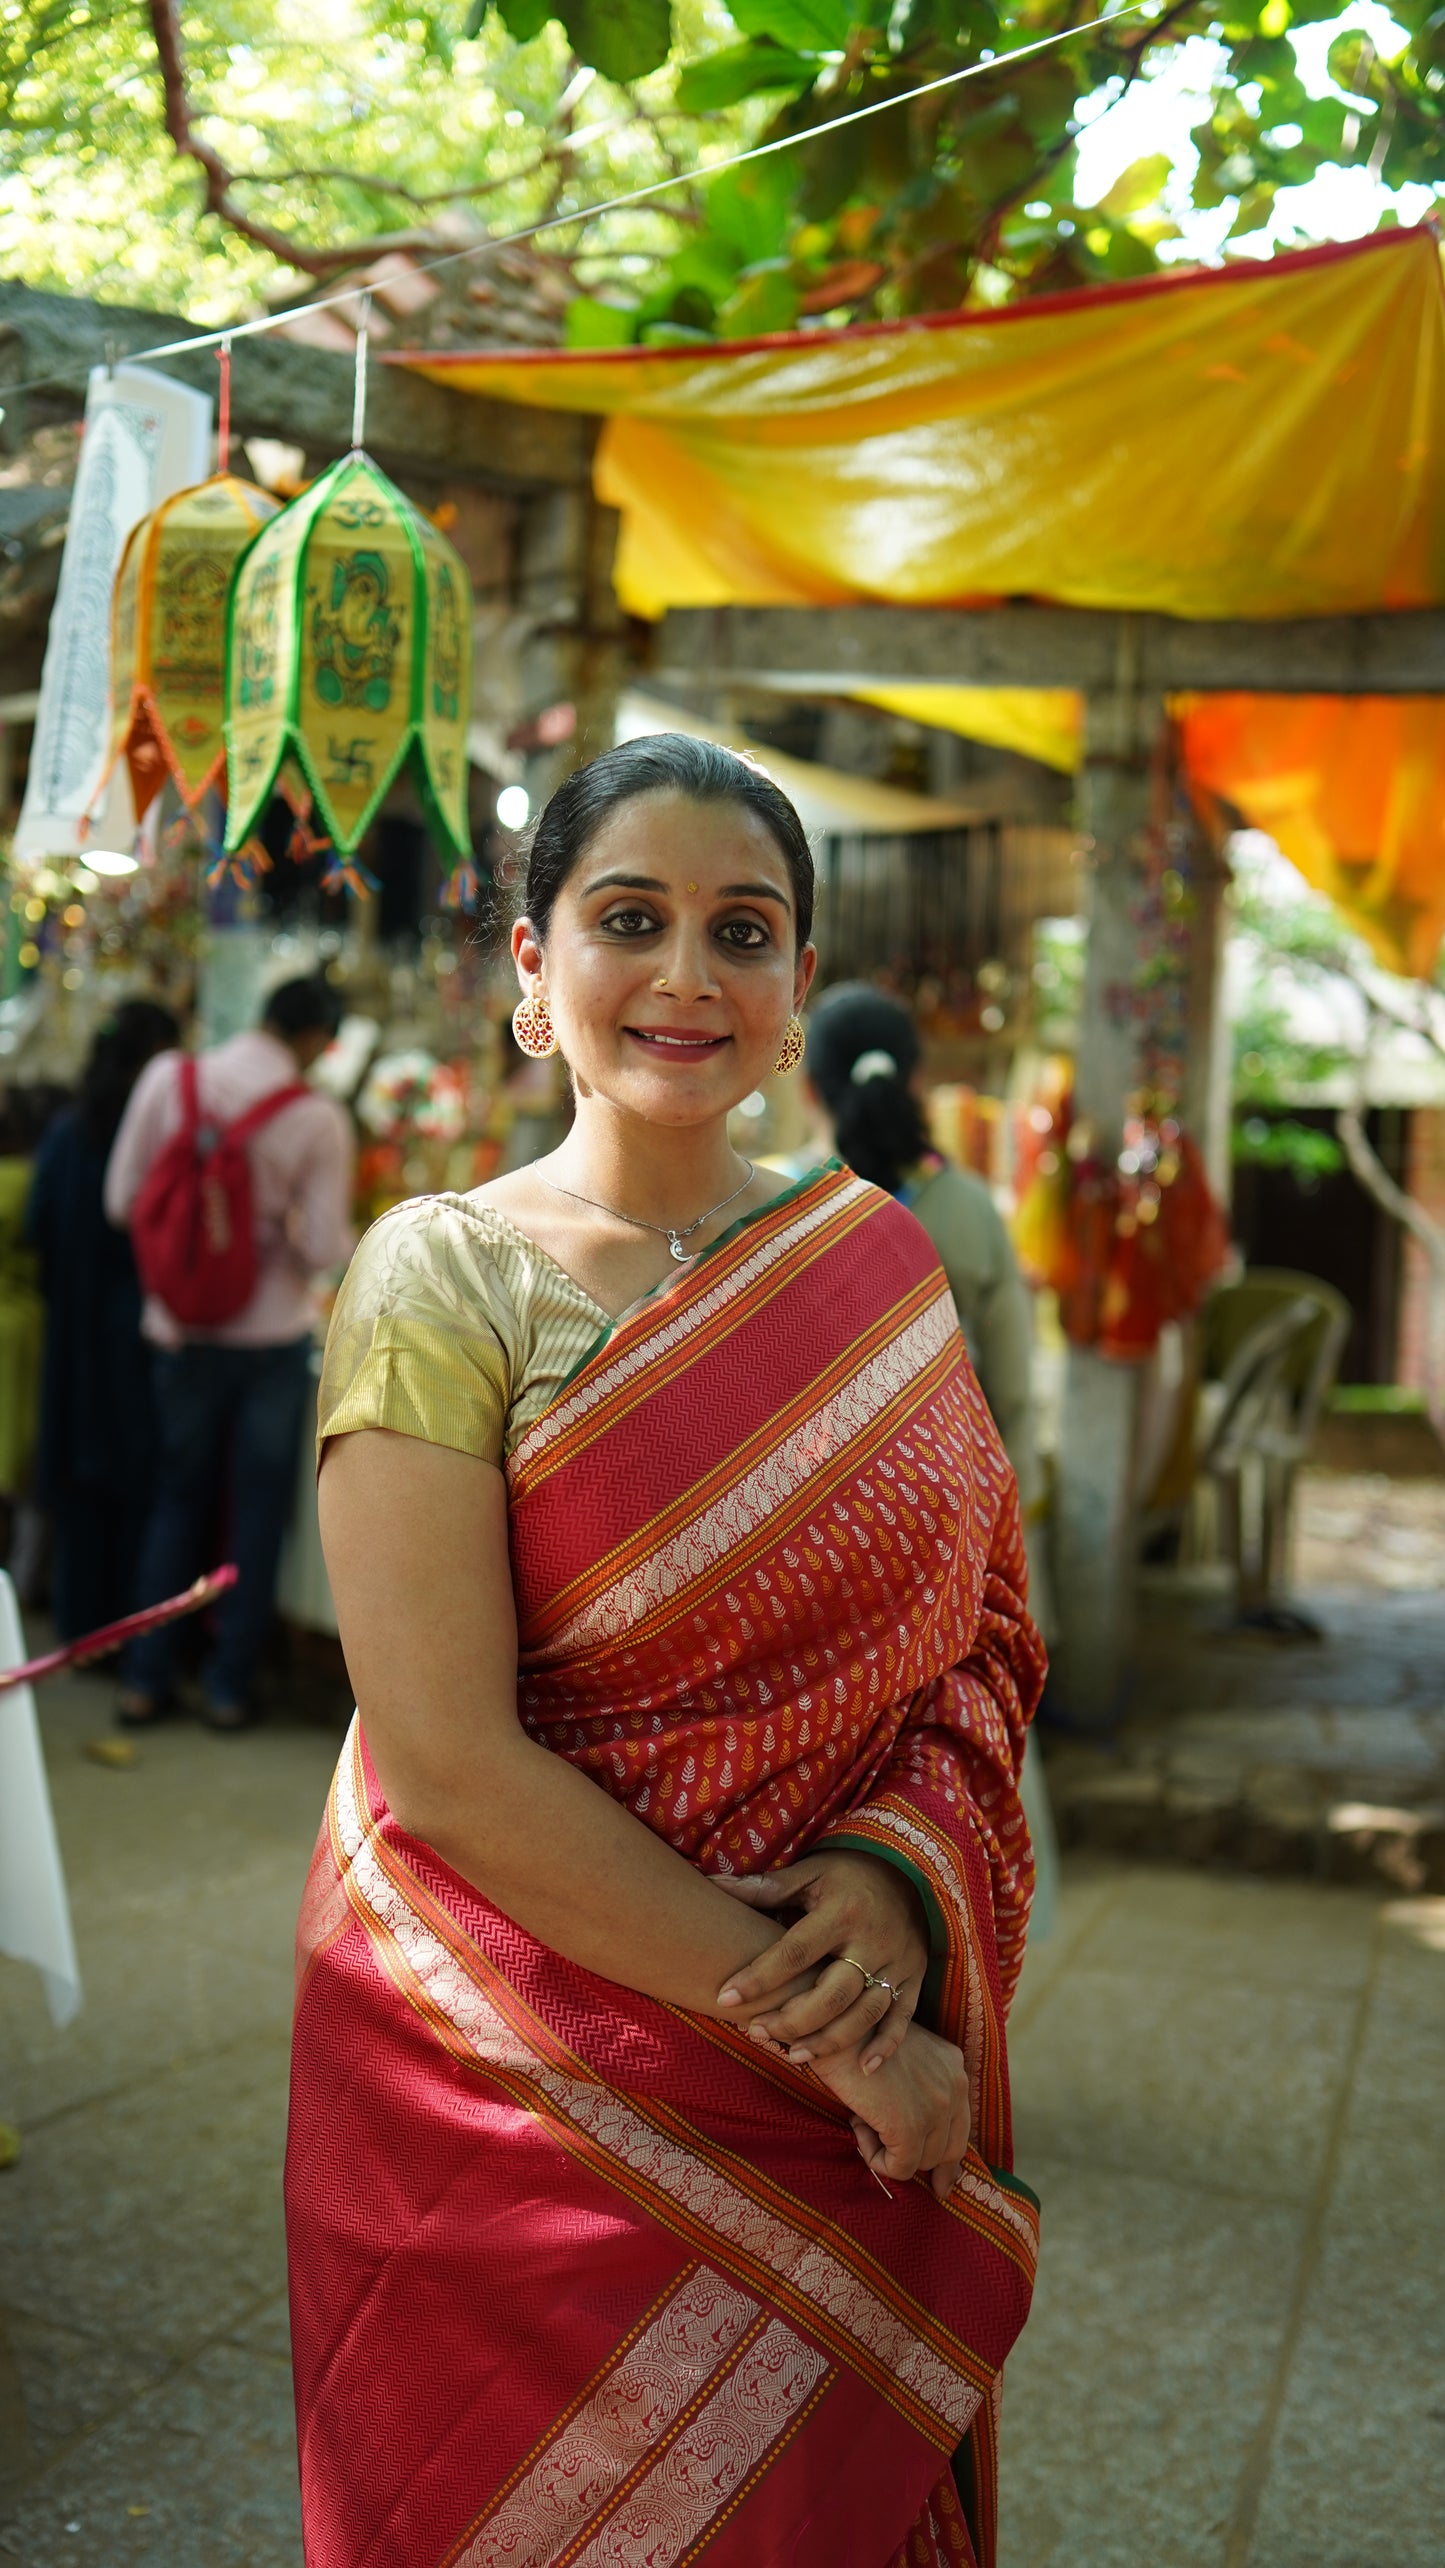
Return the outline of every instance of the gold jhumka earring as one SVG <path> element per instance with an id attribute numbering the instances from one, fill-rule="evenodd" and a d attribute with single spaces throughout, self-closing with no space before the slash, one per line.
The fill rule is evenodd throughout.
<path id="1" fill-rule="evenodd" d="M 774 1075 L 786 1076 L 796 1071 L 804 1058 L 805 1036 L 803 1027 L 797 1015 L 789 1018 L 779 1055 L 774 1065 Z"/>
<path id="2" fill-rule="evenodd" d="M 512 1030 L 519 1048 L 531 1058 L 542 1059 L 555 1054 L 558 1049 L 557 1039 L 545 997 L 540 991 L 519 1001 L 512 1015 Z"/>

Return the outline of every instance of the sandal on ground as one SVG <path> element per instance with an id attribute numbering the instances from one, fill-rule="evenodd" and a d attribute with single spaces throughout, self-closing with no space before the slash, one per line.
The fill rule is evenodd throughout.
<path id="1" fill-rule="evenodd" d="M 231 1733 L 243 1731 L 255 1725 L 257 1715 L 245 1704 L 206 1699 L 200 1716 L 206 1727 L 218 1733 Z"/>
<path id="2" fill-rule="evenodd" d="M 129 1731 L 150 1728 L 169 1718 L 175 1709 L 174 1698 L 170 1696 L 158 1697 L 135 1688 L 123 1688 L 115 1704 L 116 1725 Z"/>

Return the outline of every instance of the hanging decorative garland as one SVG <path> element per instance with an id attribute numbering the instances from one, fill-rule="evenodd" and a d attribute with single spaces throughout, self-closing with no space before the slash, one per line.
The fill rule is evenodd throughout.
<path id="1" fill-rule="evenodd" d="M 255 485 L 224 472 L 169 497 L 134 528 L 124 548 L 112 601 L 113 695 L 112 765 L 125 758 L 139 820 L 169 777 L 190 814 L 224 778 L 223 685 L 227 594 L 236 561 L 259 530 L 279 513 L 279 503 Z"/>
<path id="2" fill-rule="evenodd" d="M 433 834 L 456 863 L 469 863 L 466 738 L 470 716 L 472 603 L 467 572 L 449 542 L 364 453 L 355 450 L 259 531 L 238 563 L 228 603 L 225 698 L 230 797 L 224 848 L 235 857 L 253 836 L 288 760 L 298 767 L 337 855 L 331 877 L 362 889 L 355 853 L 397 775 L 409 764 Z"/>

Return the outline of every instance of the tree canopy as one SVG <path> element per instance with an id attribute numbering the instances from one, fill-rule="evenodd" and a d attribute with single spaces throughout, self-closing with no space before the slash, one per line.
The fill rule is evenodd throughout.
<path id="1" fill-rule="evenodd" d="M 1096 204 L 1077 201 L 1077 144 L 1085 122 L 1189 56 L 1206 83 L 1188 202 L 1230 212 L 1229 238 L 1259 247 L 1276 193 L 1332 168 L 1363 171 L 1382 188 L 1445 184 L 1445 9 L 1405 0 L 1340 15 L 1338 0 L 1153 0 L 1126 16 L 1077 0 L 738 0 L 500 0 L 313 0 L 304 19 L 275 0 L 0 0 L 0 237 L 10 273 L 224 318 L 400 245 L 425 256 L 558 213 L 578 216 L 552 239 L 575 293 L 567 330 L 579 345 L 725 335 L 990 302 L 1144 274 L 1179 249 L 1179 177 L 1162 151 L 1134 160 Z M 585 208 L 669 173 L 685 179 L 749 142 L 786 137 L 797 146 L 646 208 L 587 221 Z M 1324 93 L 1302 70 L 1300 37 L 1334 25 Z M 839 120 L 967 68 L 977 75 L 859 123 Z"/>

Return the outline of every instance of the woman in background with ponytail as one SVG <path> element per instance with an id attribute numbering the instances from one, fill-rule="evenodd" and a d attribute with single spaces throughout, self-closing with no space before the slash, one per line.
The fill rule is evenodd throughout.
<path id="1" fill-rule="evenodd" d="M 806 1072 L 830 1128 L 831 1148 L 857 1175 L 879 1186 L 912 1212 L 933 1243 L 949 1284 L 979 1381 L 1015 1472 L 1025 1513 L 1040 1493 L 1031 1399 L 1032 1305 L 1007 1231 L 985 1180 L 951 1165 L 934 1147 L 915 1083 L 923 1055 L 919 1036 L 905 1007 L 891 995 L 863 982 L 836 984 L 812 1007 L 807 1024 Z"/>
<path id="2" fill-rule="evenodd" d="M 832 986 L 808 1014 L 805 1064 L 812 1091 L 829 1129 L 822 1139 L 857 1175 L 879 1186 L 912 1212 L 932 1242 L 948 1282 L 983 1394 L 1016 1475 L 1029 1568 L 1031 1615 L 1047 1641 L 1052 1635 L 1051 1590 L 1038 1506 L 1043 1484 L 1035 1440 L 1032 1388 L 1033 1316 L 1031 1302 L 1009 1235 L 984 1179 L 950 1164 L 933 1145 L 916 1083 L 923 1047 L 903 1003 L 869 984 L 854 982 Z M 1057 1878 L 1057 1848 L 1041 1763 L 1031 1754 L 1024 1763 L 1019 1783 L 1037 1864 L 1031 1933 L 1041 1938 L 1052 1926 Z"/>

